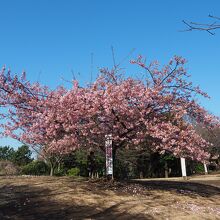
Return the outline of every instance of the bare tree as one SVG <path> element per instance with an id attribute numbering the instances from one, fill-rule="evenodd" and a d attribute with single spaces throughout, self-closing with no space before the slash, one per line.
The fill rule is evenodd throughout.
<path id="1" fill-rule="evenodd" d="M 220 29 L 220 17 L 216 17 L 216 16 L 209 15 L 208 17 L 214 20 L 215 21 L 213 21 L 209 23 L 200 23 L 183 20 L 182 22 L 187 26 L 187 29 L 183 31 L 192 31 L 194 30 L 205 31 L 212 35 L 215 35 L 214 31 L 217 29 Z"/>

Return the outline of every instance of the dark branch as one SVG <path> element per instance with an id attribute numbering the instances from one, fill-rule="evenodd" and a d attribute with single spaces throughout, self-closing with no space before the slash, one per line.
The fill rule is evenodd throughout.
<path id="1" fill-rule="evenodd" d="M 194 30 L 205 31 L 212 35 L 216 35 L 215 34 L 213 31 L 217 29 L 220 29 L 220 23 L 218 22 L 216 22 L 220 20 L 220 17 L 216 17 L 216 16 L 209 15 L 210 19 L 211 18 L 216 20 L 218 20 L 214 22 L 210 23 L 205 23 L 189 22 L 184 20 L 182 21 L 187 27 L 187 29 L 182 31 L 192 31 Z"/>

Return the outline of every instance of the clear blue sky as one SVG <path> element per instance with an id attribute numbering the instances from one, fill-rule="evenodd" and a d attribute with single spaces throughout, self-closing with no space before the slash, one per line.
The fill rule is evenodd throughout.
<path id="1" fill-rule="evenodd" d="M 213 98 L 209 101 L 203 99 L 199 101 L 211 112 L 220 116 L 220 30 L 216 31 L 216 35 L 212 36 L 204 32 L 178 32 L 186 28 L 181 19 L 203 22 L 209 22 L 208 14 L 220 16 L 220 0 L 186 0 L 182 1 L 172 0 L 69 0 L 18 0 L 0 0 L 0 26 L 1 30 L 0 41 L 0 66 L 5 65 L 11 68 L 12 72 L 19 73 L 26 69 L 28 79 L 32 81 L 38 80 L 42 83 L 54 88 L 59 84 L 63 83 L 61 78 L 72 79 L 71 69 L 76 73 L 80 72 L 78 78 L 82 84 L 89 82 L 91 69 L 90 67 L 91 53 L 94 53 L 94 76 L 99 66 L 112 66 L 112 59 L 110 47 L 114 46 L 116 59 L 118 61 L 128 54 L 132 48 L 136 48 L 133 57 L 138 54 L 146 56 L 149 61 L 157 59 L 162 63 L 166 62 L 175 54 L 183 56 L 188 60 L 188 68 L 194 83 L 199 85 Z M 9 139 L 0 139 L 0 145 L 10 144 L 15 146 L 17 143 Z M 129 67 L 128 60 L 123 65 Z"/>

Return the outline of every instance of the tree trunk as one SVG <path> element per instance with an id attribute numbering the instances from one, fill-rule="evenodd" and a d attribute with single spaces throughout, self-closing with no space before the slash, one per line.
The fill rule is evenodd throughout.
<path id="1" fill-rule="evenodd" d="M 168 178 L 169 176 L 168 162 L 165 160 L 165 166 L 164 164 L 165 174 L 165 178 Z"/>
<path id="2" fill-rule="evenodd" d="M 51 165 L 50 170 L 50 176 L 53 176 L 54 172 L 54 168 L 53 165 Z"/>
<path id="3" fill-rule="evenodd" d="M 148 163 L 147 170 L 147 177 L 150 178 L 152 177 L 152 162 L 151 159 Z"/>
<path id="4" fill-rule="evenodd" d="M 139 175 L 141 180 L 142 178 L 143 180 L 143 171 L 140 171 Z"/>
<path id="5" fill-rule="evenodd" d="M 116 162 L 115 164 L 116 160 L 116 154 L 117 148 L 113 146 L 112 147 L 112 154 L 113 164 L 113 168 L 112 181 L 114 179 L 115 173 L 115 166 Z"/>
<path id="6" fill-rule="evenodd" d="M 59 160 L 57 170 L 59 173 L 61 169 L 61 162 Z"/>

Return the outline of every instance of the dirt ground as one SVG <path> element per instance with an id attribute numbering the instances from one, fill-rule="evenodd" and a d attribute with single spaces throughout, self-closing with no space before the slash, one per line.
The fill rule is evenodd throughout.
<path id="1" fill-rule="evenodd" d="M 211 176 L 207 176 L 201 176 L 192 178 L 186 181 L 177 178 L 171 179 L 134 180 L 131 182 L 118 182 L 110 183 L 105 181 L 78 179 L 67 177 L 30 177 L 26 176 L 14 177 L 0 177 L 0 220 L 10 219 L 17 220 L 51 220 L 104 219 L 157 219 L 180 219 L 220 219 L 220 175 L 215 175 Z"/>

